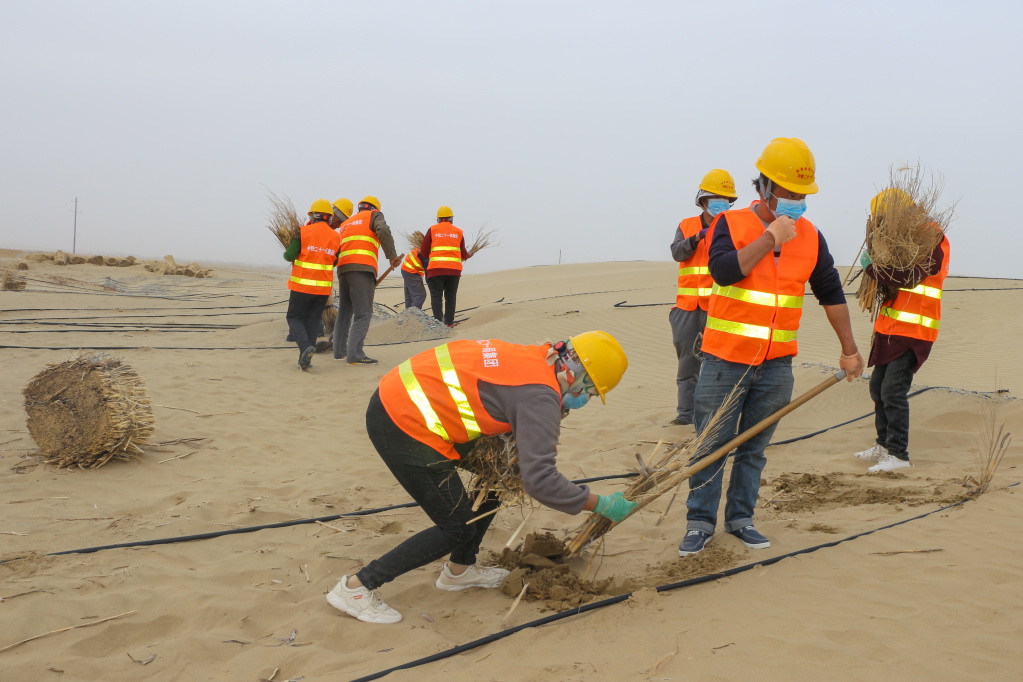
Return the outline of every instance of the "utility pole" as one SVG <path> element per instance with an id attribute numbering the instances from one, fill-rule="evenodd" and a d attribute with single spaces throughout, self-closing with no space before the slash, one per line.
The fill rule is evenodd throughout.
<path id="1" fill-rule="evenodd" d="M 562 260 L 562 251 L 560 248 L 559 251 L 558 264 L 561 264 Z"/>
<path id="2" fill-rule="evenodd" d="M 73 239 L 73 247 L 72 252 L 76 254 L 76 240 L 77 230 L 78 200 L 77 196 L 74 200 L 74 216 Z"/>

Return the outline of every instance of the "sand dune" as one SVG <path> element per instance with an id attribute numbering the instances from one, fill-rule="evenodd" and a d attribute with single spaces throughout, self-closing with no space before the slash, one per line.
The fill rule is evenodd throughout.
<path id="1" fill-rule="evenodd" d="M 285 270 L 216 266 L 213 279 L 153 275 L 140 266 L 110 268 L 32 263 L 25 292 L 0 291 L 0 373 L 4 387 L 0 417 L 0 567 L 0 648 L 35 635 L 129 612 L 122 618 L 49 636 L 0 652 L 0 678 L 7 680 L 240 680 L 352 680 L 551 614 L 558 604 L 526 601 L 505 621 L 512 600 L 495 590 L 446 593 L 433 587 L 439 563 L 414 571 L 381 589 L 388 602 L 406 615 L 397 626 L 372 626 L 341 615 L 322 599 L 337 579 L 428 523 L 417 508 L 233 535 L 188 542 L 49 557 L 64 550 L 227 530 L 407 503 L 365 436 L 363 412 L 379 378 L 394 365 L 440 341 L 393 342 L 395 329 L 375 325 L 366 350 L 381 364 L 357 368 L 318 354 L 307 374 L 296 369 L 297 350 L 285 342 Z M 634 593 L 628 601 L 523 632 L 464 653 L 387 677 L 398 680 L 937 679 L 1018 680 L 1023 575 L 1014 533 L 1022 530 L 1019 484 L 1023 450 L 1013 445 L 987 494 L 923 518 L 718 580 L 659 594 L 650 588 L 690 576 L 675 549 L 685 526 L 679 501 L 660 526 L 663 498 L 610 533 L 589 575 L 613 579 L 607 594 Z M 931 388 L 911 398 L 913 469 L 872 478 L 850 454 L 873 441 L 870 417 L 769 450 L 757 524 L 772 540 L 772 548 L 752 552 L 728 535 L 716 536 L 700 566 L 708 572 L 768 560 L 926 514 L 963 500 L 965 477 L 977 474 L 978 431 L 993 420 L 1023 433 L 1023 368 L 1010 353 L 1023 332 L 1023 283 L 1013 280 L 949 279 L 941 337 L 913 389 Z M 591 405 L 565 420 L 559 465 L 572 478 L 626 473 L 659 441 L 691 436 L 692 428 L 664 426 L 673 415 L 675 361 L 667 318 L 673 294 L 674 263 L 629 262 L 529 268 L 465 277 L 459 293 L 462 321 L 451 338 L 497 338 L 524 344 L 602 328 L 618 336 L 630 357 L 630 369 L 605 406 Z M 156 413 L 157 431 L 141 460 L 88 471 L 61 470 L 39 463 L 25 425 L 20 389 L 48 363 L 63 361 L 88 347 L 110 347 L 142 376 Z M 866 380 L 836 385 L 782 421 L 774 441 L 797 438 L 871 413 Z M 800 333 L 795 392 L 805 391 L 831 374 L 840 350 L 821 310 L 810 304 Z M 499 552 L 523 518 L 521 509 L 501 512 L 484 547 Z M 582 520 L 542 509 L 530 518 L 529 530 L 562 533 Z M 377 301 L 400 310 L 400 278 L 389 278 Z M 864 354 L 869 346 L 870 323 L 852 304 L 855 330 Z M 592 484 L 599 493 L 623 488 L 620 478 Z M 588 555 L 571 563 L 579 575 L 588 569 Z M 15 253 L 3 252 L 0 265 L 11 266 Z"/>

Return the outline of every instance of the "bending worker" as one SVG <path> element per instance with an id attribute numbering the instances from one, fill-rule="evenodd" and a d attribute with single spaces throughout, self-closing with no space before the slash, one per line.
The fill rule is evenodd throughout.
<path id="1" fill-rule="evenodd" d="M 402 263 L 401 270 L 406 309 L 414 307 L 421 309 L 426 299 L 426 291 L 423 279 L 425 272 L 418 250 L 413 248 L 408 253 Z"/>
<path id="2" fill-rule="evenodd" d="M 679 264 L 676 305 L 669 311 L 669 320 L 678 362 L 676 379 L 677 389 L 676 417 L 669 423 L 677 425 L 690 425 L 694 423 L 694 395 L 701 364 L 698 346 L 706 321 L 706 311 L 713 283 L 708 268 L 708 243 L 705 238 L 712 221 L 720 212 L 730 209 L 737 197 L 733 178 L 726 170 L 713 169 L 704 176 L 699 186 L 695 204 L 702 211 L 700 215 L 684 219 L 676 230 L 674 239 L 670 246 L 673 259 Z"/>
<path id="3" fill-rule="evenodd" d="M 942 236 L 927 260 L 913 269 L 901 270 L 873 266 L 869 250 L 863 252 L 860 262 L 866 273 L 895 295 L 881 305 L 875 321 L 868 366 L 875 367 L 870 377 L 869 391 L 875 406 L 876 442 L 871 447 L 854 455 L 861 460 L 877 462 L 866 470 L 873 473 L 895 470 L 911 466 L 908 452 L 910 412 L 908 395 L 915 374 L 926 360 L 937 337 L 941 314 L 941 299 L 943 284 L 949 269 L 950 247 L 947 236 Z M 870 206 L 875 221 L 884 216 L 886 204 L 903 204 L 889 210 L 897 210 L 913 203 L 911 197 L 900 188 L 888 188 L 872 198 Z"/>
<path id="4" fill-rule="evenodd" d="M 508 571 L 476 565 L 478 550 L 499 502 L 493 490 L 476 512 L 471 509 L 476 494 L 467 494 L 455 469 L 479 436 L 512 433 L 516 439 L 522 483 L 527 494 L 548 507 L 573 515 L 587 509 L 619 522 L 637 506 L 618 492 L 608 496 L 592 494 L 587 486 L 572 483 L 556 469 L 557 445 L 563 411 L 581 408 L 595 395 L 604 401 L 606 393 L 618 384 L 629 363 L 618 341 L 603 331 L 590 331 L 555 344 L 521 345 L 495 340 L 457 340 L 412 357 L 384 376 L 370 401 L 366 416 L 368 436 L 393 475 L 436 525 L 411 536 L 385 555 L 366 564 L 357 574 L 344 576 L 325 597 L 332 606 L 367 623 L 396 623 L 403 616 L 383 602 L 375 591 L 381 586 L 414 569 L 446 556 L 450 557 L 435 583 L 440 590 L 459 591 L 472 587 L 499 588 Z"/>
<path id="5" fill-rule="evenodd" d="M 850 381 L 863 372 L 863 362 L 854 339 L 841 281 L 823 236 L 805 217 L 806 196 L 817 192 L 814 157 L 805 143 L 797 138 L 776 138 L 766 147 L 755 165 L 761 173 L 754 183 L 760 198 L 752 207 L 720 213 L 713 224 L 708 263 L 715 285 L 709 301 L 702 346 L 703 362 L 695 394 L 697 434 L 702 434 L 735 388 L 735 404 L 717 421 L 699 454 L 714 452 L 733 437 L 768 417 L 790 401 L 793 386 L 792 361 L 798 351 L 797 337 L 807 282 L 821 305 L 842 346 L 838 364 Z M 752 521 L 766 459 L 763 453 L 775 430 L 776 423 L 735 448 L 726 503 L 724 529 L 753 549 L 770 547 L 770 541 L 756 530 Z M 687 531 L 679 547 L 681 557 L 699 552 L 715 532 L 725 459 L 719 459 L 691 477 L 687 509 Z"/>
<path id="6" fill-rule="evenodd" d="M 299 237 L 293 238 L 283 257 L 293 263 L 291 275 L 287 284 L 290 290 L 288 310 L 286 316 L 290 332 L 300 351 L 298 365 L 303 370 L 310 368 L 312 355 L 316 352 L 316 339 L 322 326 L 322 314 L 332 290 L 334 268 L 339 255 L 340 239 L 337 231 L 332 227 L 333 211 L 331 204 L 325 199 L 317 199 L 312 204 L 308 213 L 309 219 L 306 225 L 300 227 Z"/>
<path id="7" fill-rule="evenodd" d="M 348 364 L 376 364 L 377 360 L 367 357 L 363 348 L 372 316 L 380 246 L 392 266 L 398 265 L 400 259 L 396 252 L 390 229 L 380 211 L 380 202 L 375 196 L 366 196 L 359 202 L 359 211 L 341 224 L 341 250 L 338 262 L 338 294 L 339 308 L 333 335 L 333 357 L 338 360 L 347 358 Z"/>
<path id="8" fill-rule="evenodd" d="M 429 228 L 425 234 L 419 251 L 426 271 L 426 280 L 431 296 L 432 313 L 435 318 L 450 327 L 454 326 L 454 318 L 456 310 L 456 298 L 464 261 L 471 257 L 465 246 L 463 230 L 453 225 L 453 210 L 447 206 L 441 206 L 437 212 L 437 223 Z"/>

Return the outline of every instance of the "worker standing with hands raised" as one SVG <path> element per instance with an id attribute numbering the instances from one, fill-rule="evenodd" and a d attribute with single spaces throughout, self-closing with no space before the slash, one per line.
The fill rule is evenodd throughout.
<path id="1" fill-rule="evenodd" d="M 841 281 L 823 235 L 805 218 L 806 196 L 817 192 L 815 158 L 806 144 L 798 138 L 776 138 L 765 148 L 755 165 L 761 174 L 753 183 L 761 199 L 749 208 L 722 212 L 712 224 L 708 263 L 715 285 L 709 302 L 702 346 L 703 362 L 695 394 L 697 432 L 701 434 L 735 388 L 736 401 L 697 455 L 707 455 L 789 403 L 793 386 L 792 361 L 798 350 L 797 337 L 807 283 L 822 306 L 842 348 L 837 362 L 849 381 L 862 375 L 864 363 L 855 342 Z M 768 548 L 771 542 L 754 527 L 753 517 L 766 458 L 763 454 L 776 428 L 777 422 L 738 446 L 734 452 L 723 527 L 749 548 Z M 715 532 L 726 457 L 692 475 L 687 506 L 687 531 L 678 549 L 681 557 L 701 552 Z"/>

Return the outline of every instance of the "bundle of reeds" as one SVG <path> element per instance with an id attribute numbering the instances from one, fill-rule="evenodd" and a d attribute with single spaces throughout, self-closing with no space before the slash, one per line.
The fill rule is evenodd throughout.
<path id="1" fill-rule="evenodd" d="M 467 249 L 470 255 L 474 255 L 481 250 L 499 245 L 496 239 L 496 230 L 486 230 L 485 225 L 480 228 L 472 239 L 472 243 Z"/>
<path id="2" fill-rule="evenodd" d="M 870 255 L 874 271 L 890 275 L 907 282 L 906 287 L 911 288 L 919 284 L 931 266 L 934 249 L 941 243 L 944 231 L 955 215 L 955 204 L 943 209 L 937 206 L 944 184 L 942 179 L 934 176 L 918 165 L 889 169 L 889 185 L 879 194 L 866 224 L 866 237 L 864 243 Z M 856 295 L 861 309 L 869 312 L 873 320 L 884 303 L 892 300 L 897 293 L 896 289 L 868 275 L 863 277 Z"/>
<path id="3" fill-rule="evenodd" d="M 414 231 L 410 233 L 402 233 L 402 235 L 406 240 L 411 250 L 418 251 L 422 244 L 425 234 L 421 231 Z"/>
<path id="4" fill-rule="evenodd" d="M 268 190 L 267 197 L 270 202 L 270 209 L 268 213 L 268 221 L 267 229 L 273 234 L 285 250 L 289 247 L 292 239 L 299 236 L 302 224 L 292 201 L 286 195 L 282 197 Z"/>
<path id="5" fill-rule="evenodd" d="M 338 313 L 338 309 L 334 302 L 333 294 L 328 299 L 327 304 L 323 311 L 321 318 L 326 336 L 330 337 L 335 324 Z"/>
<path id="6" fill-rule="evenodd" d="M 26 287 L 26 279 L 12 270 L 4 269 L 0 278 L 0 289 L 5 290 L 24 290 Z"/>
<path id="7" fill-rule="evenodd" d="M 518 463 L 517 448 L 514 436 L 510 434 L 503 434 L 492 436 L 482 436 L 476 439 L 473 449 L 459 461 L 459 467 L 468 474 L 465 484 L 466 489 L 476 492 L 472 508 L 475 512 L 489 495 L 496 494 L 503 506 L 526 504 L 528 497 L 522 485 Z"/>
<path id="8" fill-rule="evenodd" d="M 663 444 L 657 443 L 648 463 L 643 461 L 640 454 L 636 452 L 639 474 L 624 493 L 627 499 L 637 502 L 635 513 L 666 493 L 673 492 L 668 505 L 658 520 L 658 524 L 665 518 L 684 482 L 694 474 L 693 466 L 704 456 L 713 454 L 706 451 L 707 445 L 719 435 L 729 411 L 735 408 L 738 393 L 733 390 L 712 417 L 705 428 L 694 438 L 677 441 L 659 453 Z M 610 531 L 616 524 L 607 518 L 594 513 L 566 540 L 567 557 L 574 556 Z"/>
<path id="9" fill-rule="evenodd" d="M 66 362 L 50 365 L 32 379 L 23 391 L 28 430 L 47 462 L 61 467 L 98 468 L 113 459 L 129 460 L 142 451 L 140 446 L 146 443 L 154 430 L 154 416 L 142 382 L 136 372 L 120 360 L 101 354 L 83 356 Z"/>

